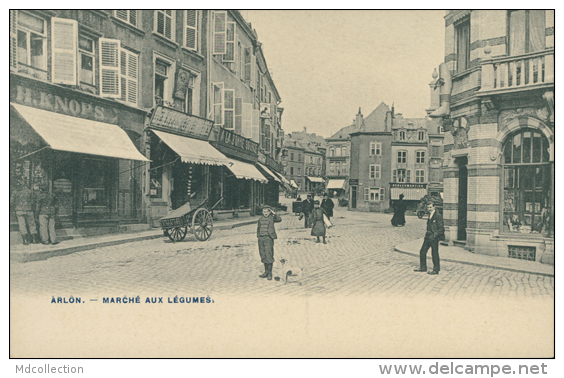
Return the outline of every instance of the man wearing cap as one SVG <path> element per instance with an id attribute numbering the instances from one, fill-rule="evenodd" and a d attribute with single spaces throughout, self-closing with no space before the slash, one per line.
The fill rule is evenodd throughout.
<path id="1" fill-rule="evenodd" d="M 420 250 L 420 268 L 413 270 L 416 272 L 427 272 L 427 260 L 426 258 L 429 247 L 432 251 L 433 270 L 426 273 L 433 275 L 439 274 L 440 269 L 439 246 L 439 240 L 445 240 L 445 232 L 442 214 L 436 210 L 433 202 L 431 202 L 427 205 L 427 209 L 430 214 L 427 223 L 427 229 L 423 244 Z"/>
<path id="2" fill-rule="evenodd" d="M 313 210 L 314 207 L 312 194 L 308 194 L 306 200 L 302 201 L 302 208 L 303 216 L 305 219 L 304 228 L 308 228 L 309 226 L 309 221 L 310 215 Z"/>
<path id="3" fill-rule="evenodd" d="M 261 261 L 265 267 L 265 272 L 258 277 L 263 278 L 267 278 L 268 280 L 272 280 L 272 269 L 274 261 L 274 250 L 273 252 L 274 241 L 277 237 L 274 224 L 282 221 L 280 217 L 271 207 L 264 205 L 266 206 L 262 206 L 262 217 L 259 218 L 257 228 L 257 234 L 259 250 Z"/>
<path id="4" fill-rule="evenodd" d="M 327 193 L 325 193 L 324 192 L 323 199 L 320 206 L 325 212 L 328 219 L 331 220 L 329 219 L 334 216 L 333 215 L 334 202 L 329 198 Z"/>
<path id="5" fill-rule="evenodd" d="M 27 180 L 25 180 L 17 189 L 13 191 L 10 200 L 10 202 L 15 208 L 19 229 L 24 245 L 28 245 L 30 243 L 39 243 L 39 238 L 37 231 L 34 214 L 35 204 L 35 194 L 28 186 Z"/>

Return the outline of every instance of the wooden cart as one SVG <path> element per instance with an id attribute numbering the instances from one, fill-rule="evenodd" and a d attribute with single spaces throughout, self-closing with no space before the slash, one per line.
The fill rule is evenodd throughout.
<path id="1" fill-rule="evenodd" d="M 220 203 L 221 199 L 211 207 L 208 206 L 208 198 L 196 208 L 192 210 L 189 202 L 178 208 L 170 212 L 164 217 L 160 219 L 160 225 L 166 235 L 174 242 L 182 241 L 186 236 L 189 227 L 197 240 L 201 241 L 205 241 L 209 239 L 213 231 L 213 222 L 212 211 L 215 206 Z"/>

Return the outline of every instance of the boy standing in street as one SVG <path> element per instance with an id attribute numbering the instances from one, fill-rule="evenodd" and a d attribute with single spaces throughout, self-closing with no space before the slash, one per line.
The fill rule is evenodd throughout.
<path id="1" fill-rule="evenodd" d="M 265 272 L 258 277 L 263 278 L 267 278 L 268 280 L 272 280 L 272 269 L 274 261 L 274 250 L 273 252 L 274 240 L 277 239 L 274 223 L 282 222 L 280 216 L 274 212 L 274 210 L 270 207 L 266 205 L 262 207 L 262 215 L 259 219 L 257 227 L 257 234 L 259 250 L 261 261 L 265 267 Z"/>

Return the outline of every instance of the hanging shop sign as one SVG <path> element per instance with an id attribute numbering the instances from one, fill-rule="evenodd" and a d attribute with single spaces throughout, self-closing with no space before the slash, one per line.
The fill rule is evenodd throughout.
<path id="1" fill-rule="evenodd" d="M 426 188 L 426 185 L 428 184 L 416 183 L 390 183 L 390 187 L 393 188 L 418 188 L 416 189 Z"/>
<path id="2" fill-rule="evenodd" d="M 21 85 L 17 85 L 15 96 L 12 100 L 20 104 L 36 108 L 43 109 L 55 112 L 96 121 L 113 124 L 118 124 L 118 114 L 115 109 L 101 106 L 75 98 L 62 96 L 42 91 L 40 91 Z"/>
<path id="3" fill-rule="evenodd" d="M 208 138 L 213 126 L 213 121 L 191 115 L 169 108 L 161 106 L 157 106 L 154 111 L 151 120 L 151 127 L 161 128 L 164 131 L 170 131 L 184 135 L 199 138 Z"/>

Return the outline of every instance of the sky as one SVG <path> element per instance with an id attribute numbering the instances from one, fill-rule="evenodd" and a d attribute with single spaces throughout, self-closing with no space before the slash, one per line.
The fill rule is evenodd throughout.
<path id="1" fill-rule="evenodd" d="M 256 31 L 275 84 L 282 99 L 280 106 L 284 108 L 282 126 L 286 134 L 295 131 L 302 131 L 305 126 L 307 130 L 327 138 L 343 127 L 352 124 L 360 106 L 365 117 L 383 101 L 390 106 L 395 102 L 395 112 L 409 118 L 423 118 L 430 103 L 430 84 L 433 71 L 444 59 L 444 10 L 423 10 L 419 11 L 397 10 L 336 11 L 330 10 L 243 10 L 242 14 Z"/>

